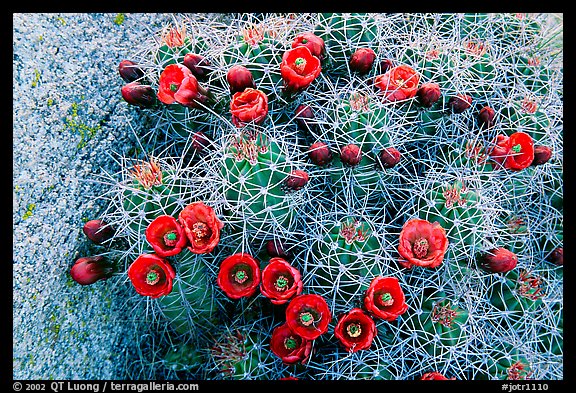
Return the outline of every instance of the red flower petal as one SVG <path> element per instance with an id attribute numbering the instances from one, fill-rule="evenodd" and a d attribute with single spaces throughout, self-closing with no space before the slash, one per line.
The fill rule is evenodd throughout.
<path id="1" fill-rule="evenodd" d="M 360 308 L 354 308 L 340 318 L 334 330 L 335 335 L 346 349 L 351 352 L 357 352 L 357 351 L 370 348 L 376 332 L 376 326 L 374 320 Z"/>
<path id="2" fill-rule="evenodd" d="M 268 98 L 266 94 L 260 90 L 249 88 L 245 88 L 243 91 L 237 92 L 233 95 L 230 105 L 230 111 L 232 115 L 232 121 L 236 127 L 240 127 L 252 122 L 259 125 L 264 119 L 268 113 Z"/>
<path id="3" fill-rule="evenodd" d="M 226 258 L 222 261 L 217 278 L 217 283 L 221 289 L 225 292 L 228 297 L 235 299 L 252 296 L 256 291 L 261 279 L 261 274 L 258 261 L 250 255 L 243 253 L 237 253 Z"/>
<path id="4" fill-rule="evenodd" d="M 301 293 L 303 288 L 300 272 L 285 260 L 278 257 L 270 259 L 269 263 L 262 271 L 262 278 L 260 286 L 261 292 L 264 296 L 270 299 L 272 303 L 277 305 L 286 303 L 292 297 Z"/>
<path id="5" fill-rule="evenodd" d="M 286 309 L 286 322 L 292 331 L 302 337 L 309 340 L 313 340 L 326 332 L 331 319 L 331 313 L 325 300 L 321 296 L 314 294 L 302 294 L 293 298 L 288 305 Z"/>
<path id="6" fill-rule="evenodd" d="M 156 298 L 169 294 L 172 290 L 173 279 L 177 276 L 171 265 L 164 259 L 154 254 L 142 254 L 131 264 L 127 271 L 128 276 L 137 292 L 141 295 Z"/>
<path id="7" fill-rule="evenodd" d="M 407 311 L 408 306 L 405 302 L 405 296 L 400 286 L 397 278 L 393 277 L 385 277 L 379 276 L 374 278 L 366 292 L 364 299 L 364 306 L 366 310 L 375 316 L 384 320 L 391 321 L 396 319 L 402 314 Z M 382 296 L 388 294 L 385 298 L 391 298 L 385 302 L 382 298 Z"/>
<path id="8" fill-rule="evenodd" d="M 273 353 L 282 359 L 283 362 L 287 364 L 293 364 L 298 362 L 305 363 L 308 359 L 312 350 L 312 342 L 298 335 L 291 330 L 287 323 L 284 323 L 273 330 L 270 342 L 270 348 Z"/>
<path id="9" fill-rule="evenodd" d="M 220 232 L 224 224 L 217 218 L 213 209 L 202 202 L 194 202 L 185 207 L 179 215 L 178 221 L 183 228 L 189 241 L 188 249 L 195 254 L 202 254 L 211 252 L 217 245 L 220 239 Z"/>
<path id="10" fill-rule="evenodd" d="M 386 73 L 376 76 L 374 80 L 375 85 L 380 89 L 388 101 L 396 101 L 408 99 L 413 97 L 417 94 L 420 77 L 416 71 L 407 65 L 399 65 L 388 70 Z"/>
<path id="11" fill-rule="evenodd" d="M 156 254 L 161 257 L 167 257 L 175 255 L 181 252 L 182 248 L 189 242 L 184 231 L 184 230 L 174 217 L 167 215 L 162 215 L 153 220 L 146 229 L 145 234 L 147 240 L 153 248 Z M 175 237 L 175 239 L 171 241 L 170 237 Z"/>
<path id="12" fill-rule="evenodd" d="M 318 77 L 321 71 L 321 64 L 319 59 L 311 53 L 309 49 L 305 46 L 299 46 L 284 52 L 280 68 L 281 74 L 284 81 L 284 87 L 287 92 L 294 93 L 304 90 Z M 305 63 L 303 70 L 298 70 L 296 63 L 297 59 L 303 59 Z"/>
<path id="13" fill-rule="evenodd" d="M 444 229 L 437 223 L 431 223 L 425 220 L 419 219 L 412 219 L 407 221 L 404 225 L 399 238 L 398 253 L 406 260 L 401 262 L 402 266 L 409 267 L 413 265 L 430 268 L 435 268 L 441 264 L 448 246 L 448 240 Z M 414 242 L 421 238 L 425 239 L 429 245 L 425 255 L 419 257 L 414 254 Z"/>

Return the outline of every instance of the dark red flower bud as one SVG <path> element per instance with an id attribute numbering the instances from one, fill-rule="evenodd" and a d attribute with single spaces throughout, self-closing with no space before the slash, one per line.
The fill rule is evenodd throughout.
<path id="1" fill-rule="evenodd" d="M 390 147 L 381 150 L 377 158 L 378 158 L 377 162 L 381 169 L 391 168 L 399 163 L 401 157 L 401 153 L 397 149 Z"/>
<path id="2" fill-rule="evenodd" d="M 247 88 L 256 88 L 252 73 L 245 67 L 241 65 L 233 65 L 229 70 L 226 77 L 228 83 L 230 87 L 231 94 L 243 91 Z"/>
<path id="3" fill-rule="evenodd" d="M 343 164 L 351 166 L 355 166 L 359 164 L 362 158 L 362 152 L 359 146 L 354 144 L 345 145 L 341 150 L 340 154 L 340 158 Z"/>
<path id="4" fill-rule="evenodd" d="M 494 122 L 495 112 L 492 108 L 488 106 L 485 106 L 479 111 L 478 115 L 478 119 L 480 126 L 484 126 L 488 128 L 493 126 Z"/>
<path id="5" fill-rule="evenodd" d="M 123 98 L 127 103 L 144 108 L 151 107 L 156 101 L 156 96 L 154 91 L 152 87 L 148 85 L 143 85 L 137 82 L 130 82 L 122 87 L 121 92 Z"/>
<path id="6" fill-rule="evenodd" d="M 563 247 L 558 247 L 551 252 L 546 259 L 548 261 L 554 264 L 559 266 L 563 266 Z"/>
<path id="7" fill-rule="evenodd" d="M 436 83 L 429 82 L 421 85 L 417 92 L 418 99 L 422 106 L 429 108 L 436 102 L 438 101 L 441 95 L 440 86 Z"/>
<path id="8" fill-rule="evenodd" d="M 89 285 L 101 280 L 109 278 L 115 270 L 110 262 L 102 256 L 96 256 L 94 257 L 83 257 L 78 259 L 72 267 L 70 271 L 71 277 L 78 283 L 82 285 Z"/>
<path id="9" fill-rule="evenodd" d="M 312 32 L 304 32 L 297 35 L 294 39 L 292 43 L 292 48 L 295 48 L 299 46 L 306 46 L 310 51 L 312 55 L 317 57 L 322 63 L 326 55 L 326 50 L 324 40 L 320 37 L 316 35 Z"/>
<path id="10" fill-rule="evenodd" d="M 202 79 L 206 77 L 209 73 L 211 64 L 204 56 L 194 53 L 188 53 L 184 56 L 183 63 L 184 65 L 191 70 L 195 77 Z"/>
<path id="11" fill-rule="evenodd" d="M 204 132 L 200 131 L 198 131 L 193 134 L 192 139 L 192 148 L 198 152 L 202 151 L 210 146 L 210 139 L 206 136 Z"/>
<path id="12" fill-rule="evenodd" d="M 286 249 L 285 245 L 283 243 L 280 239 L 270 239 L 266 244 L 266 250 L 269 256 L 272 257 L 278 257 L 286 259 L 290 258 L 290 254 Z"/>
<path id="13" fill-rule="evenodd" d="M 387 71 L 395 66 L 394 62 L 390 59 L 385 59 L 381 61 L 379 65 L 380 69 L 378 73 L 381 74 L 383 74 L 387 72 Z"/>
<path id="14" fill-rule="evenodd" d="M 480 266 L 485 270 L 494 273 L 504 273 L 509 271 L 515 268 L 517 264 L 518 260 L 517 255 L 510 251 L 504 248 L 500 247 L 501 248 L 495 248 L 490 250 L 481 256 Z"/>
<path id="15" fill-rule="evenodd" d="M 301 189 L 308 183 L 309 177 L 307 172 L 300 170 L 293 170 L 287 177 L 285 180 L 285 186 L 289 189 L 296 191 Z"/>
<path id="16" fill-rule="evenodd" d="M 302 131 L 306 131 L 310 130 L 311 126 L 310 120 L 315 119 L 314 114 L 310 106 L 302 104 L 296 108 L 295 113 L 295 119 L 298 126 Z"/>
<path id="17" fill-rule="evenodd" d="M 352 54 L 350 58 L 349 65 L 351 70 L 357 72 L 362 75 L 368 73 L 372 69 L 376 56 L 375 52 L 370 48 L 359 48 Z"/>
<path id="18" fill-rule="evenodd" d="M 308 151 L 308 155 L 310 159 L 315 165 L 319 166 L 323 166 L 331 162 L 333 157 L 330 149 L 326 143 L 322 142 L 316 142 L 310 146 Z"/>
<path id="19" fill-rule="evenodd" d="M 468 95 L 464 94 L 458 94 L 458 95 L 450 97 L 448 104 L 451 108 L 453 112 L 459 114 L 471 107 L 472 103 L 472 97 Z"/>
<path id="20" fill-rule="evenodd" d="M 535 166 L 544 164 L 544 163 L 548 162 L 552 155 L 552 150 L 550 147 L 541 145 L 537 145 L 535 146 L 534 147 L 534 159 L 531 164 L 531 166 Z"/>
<path id="21" fill-rule="evenodd" d="M 118 71 L 121 77 L 125 82 L 129 83 L 135 81 L 144 77 L 144 73 L 141 68 L 140 69 L 136 63 L 129 60 L 122 60 L 119 64 Z"/>
<path id="22" fill-rule="evenodd" d="M 84 224 L 83 229 L 84 234 L 93 242 L 97 244 L 100 244 L 109 239 L 114 235 L 114 231 L 112 227 L 105 223 L 104 221 L 95 219 L 89 221 Z"/>

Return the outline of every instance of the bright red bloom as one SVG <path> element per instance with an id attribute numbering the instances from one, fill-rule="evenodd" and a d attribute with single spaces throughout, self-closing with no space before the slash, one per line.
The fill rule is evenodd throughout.
<path id="1" fill-rule="evenodd" d="M 501 135 L 497 135 L 496 144 L 490 152 L 492 159 L 506 168 L 515 171 L 521 170 L 531 165 L 534 159 L 534 142 L 532 138 L 529 134 L 522 132 L 516 132 L 509 136 Z"/>
<path id="2" fill-rule="evenodd" d="M 184 230 L 182 227 L 174 217 L 167 215 L 161 215 L 152 221 L 145 230 L 146 239 L 153 248 L 156 254 L 161 257 L 166 257 L 173 256 L 181 252 L 183 248 L 187 245 L 188 239 Z"/>
<path id="3" fill-rule="evenodd" d="M 292 43 L 292 49 L 300 46 L 304 46 L 308 48 L 313 56 L 315 56 L 322 62 L 326 56 L 326 52 L 324 40 L 320 37 L 316 35 L 312 32 L 304 32 L 297 35 L 294 39 Z"/>
<path id="4" fill-rule="evenodd" d="M 405 296 L 400 286 L 397 278 L 393 277 L 386 277 L 378 276 L 373 279 L 365 294 L 364 301 L 364 306 L 366 310 L 375 316 L 384 320 L 391 321 L 395 320 L 402 314 L 407 311 L 408 306 L 405 302 Z"/>
<path id="5" fill-rule="evenodd" d="M 273 330 L 270 342 L 270 348 L 273 353 L 282 359 L 283 362 L 287 364 L 294 364 L 299 362 L 303 364 L 307 361 L 312 351 L 312 341 L 306 339 L 294 333 L 290 328 L 286 322 Z"/>
<path id="6" fill-rule="evenodd" d="M 292 331 L 302 337 L 309 340 L 314 340 L 327 331 L 331 318 L 331 314 L 328 306 L 324 298 L 319 295 L 313 294 L 300 294 L 293 298 L 288 305 L 286 309 L 286 322 Z"/>
<path id="7" fill-rule="evenodd" d="M 172 266 L 164 259 L 154 254 L 142 254 L 131 264 L 127 271 L 127 274 L 137 292 L 141 295 L 156 298 L 169 294 L 172 290 L 173 280 L 176 274 Z"/>
<path id="8" fill-rule="evenodd" d="M 272 303 L 277 305 L 286 303 L 292 297 L 301 293 L 303 288 L 303 285 L 300 272 L 288 262 L 282 258 L 276 257 L 270 259 L 269 263 L 262 271 L 260 288 L 263 295 L 271 300 Z"/>
<path id="9" fill-rule="evenodd" d="M 437 222 L 433 223 L 420 219 L 411 219 L 405 223 L 400 234 L 398 250 L 401 256 L 407 260 L 400 261 L 400 264 L 407 268 L 414 266 L 418 266 L 430 268 L 435 268 L 441 264 L 448 246 L 448 240 L 444 229 Z"/>
<path id="10" fill-rule="evenodd" d="M 161 73 L 159 81 L 159 90 L 157 96 L 159 100 L 165 104 L 172 104 L 177 103 L 185 106 L 199 108 L 201 107 L 200 103 L 206 102 L 207 98 L 207 91 L 200 86 L 196 78 L 190 69 L 182 64 L 169 64 Z"/>
<path id="11" fill-rule="evenodd" d="M 180 224 L 183 228 L 189 242 L 188 249 L 195 254 L 202 254 L 211 252 L 217 245 L 220 239 L 220 232 L 224 225 L 216 216 L 214 211 L 211 207 L 206 205 L 202 202 L 195 202 L 186 206 L 179 215 L 178 220 Z"/>
<path id="12" fill-rule="evenodd" d="M 421 376 L 420 380 L 455 380 L 455 378 L 449 378 L 438 372 L 435 371 L 431 372 L 425 373 Z"/>
<path id="13" fill-rule="evenodd" d="M 82 285 L 90 285 L 100 280 L 104 280 L 110 277 L 114 271 L 114 267 L 107 259 L 100 255 L 101 256 L 87 257 L 82 257 L 76 260 L 70 271 L 70 274 L 73 280 Z"/>
<path id="14" fill-rule="evenodd" d="M 289 50 L 284 53 L 280 67 L 281 75 L 284 81 L 284 87 L 285 91 L 291 94 L 297 93 L 307 88 L 319 75 L 321 71 L 321 63 L 318 57 L 314 56 L 306 46 L 298 46 Z"/>
<path id="15" fill-rule="evenodd" d="M 238 253 L 227 257 L 222 261 L 217 278 L 217 283 L 221 289 L 225 292 L 227 296 L 233 299 L 238 299 L 251 296 L 255 293 L 261 279 L 261 273 L 258 261 L 249 254 L 242 253 Z"/>
<path id="16" fill-rule="evenodd" d="M 386 72 L 375 77 L 374 82 L 377 87 L 383 92 L 385 98 L 389 101 L 396 101 L 408 99 L 413 97 L 417 94 L 420 77 L 416 71 L 407 65 L 400 65 L 390 69 Z"/>
<path id="17" fill-rule="evenodd" d="M 374 320 L 360 308 L 354 308 L 342 316 L 339 320 L 334 330 L 335 336 L 339 339 L 341 344 L 350 352 L 356 352 L 365 349 L 369 349 L 377 332 L 376 326 Z"/>
<path id="18" fill-rule="evenodd" d="M 260 90 L 250 88 L 246 88 L 242 91 L 234 93 L 230 105 L 230 111 L 232 115 L 232 122 L 237 127 L 241 127 L 251 122 L 255 124 L 260 124 L 265 118 L 268 113 L 268 98 L 266 94 Z"/>

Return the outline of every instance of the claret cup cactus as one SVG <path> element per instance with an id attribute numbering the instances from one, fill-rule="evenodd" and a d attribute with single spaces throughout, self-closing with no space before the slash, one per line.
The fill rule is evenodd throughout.
<path id="1" fill-rule="evenodd" d="M 101 197 L 110 204 L 101 216 L 91 218 L 85 229 L 96 252 L 89 257 L 112 263 L 89 275 L 87 264 L 73 267 L 73 275 L 81 285 L 108 285 L 118 278 L 147 312 L 137 316 L 148 327 L 129 373 L 134 378 L 178 379 L 421 380 L 563 379 L 563 72 L 562 23 L 551 14 L 437 13 L 280 13 L 276 14 L 178 14 L 118 64 L 118 99 L 147 121 L 130 129 L 139 144 L 121 154 L 119 172 L 103 175 L 99 181 L 111 187 Z"/>

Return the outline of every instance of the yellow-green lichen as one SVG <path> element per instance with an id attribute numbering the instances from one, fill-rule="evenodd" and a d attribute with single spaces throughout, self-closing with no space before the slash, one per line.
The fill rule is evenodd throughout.
<path id="1" fill-rule="evenodd" d="M 22 217 L 23 220 L 25 220 L 31 217 L 36 207 L 36 204 L 32 203 L 29 203 L 27 206 L 27 210 Z"/>
<path id="2" fill-rule="evenodd" d="M 79 134 L 81 139 L 77 146 L 79 149 L 85 147 L 87 143 L 101 128 L 100 124 L 96 126 L 91 127 L 83 123 L 78 120 L 78 111 L 79 107 L 78 103 L 73 103 L 71 107 L 71 111 L 70 115 L 66 119 L 66 124 L 65 128 Z"/>
<path id="3" fill-rule="evenodd" d="M 125 18 L 125 14 L 123 13 L 118 13 L 115 18 L 114 21 L 115 24 L 120 25 L 124 22 Z"/>
<path id="4" fill-rule="evenodd" d="M 41 74 L 39 70 L 37 69 L 34 70 L 35 74 L 34 80 L 33 80 L 31 85 L 32 87 L 36 87 L 38 84 L 40 80 Z"/>

